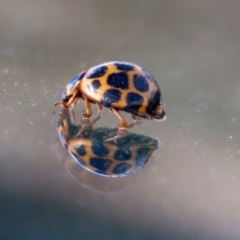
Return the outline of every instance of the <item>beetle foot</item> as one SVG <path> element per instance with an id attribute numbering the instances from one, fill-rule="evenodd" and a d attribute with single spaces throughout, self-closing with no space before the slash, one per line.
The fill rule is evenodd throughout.
<path id="1" fill-rule="evenodd" d="M 81 136 L 84 132 L 90 128 L 92 128 L 92 127 L 101 117 L 101 112 L 99 112 L 99 114 L 91 121 L 89 116 L 88 118 L 88 116 L 84 114 L 81 119 L 82 129 L 81 127 L 80 131 L 74 136 L 77 137 Z"/>
<path id="2" fill-rule="evenodd" d="M 84 126 L 86 124 L 90 124 L 90 118 L 89 117 L 85 117 L 84 114 L 81 119 L 81 122 Z"/>

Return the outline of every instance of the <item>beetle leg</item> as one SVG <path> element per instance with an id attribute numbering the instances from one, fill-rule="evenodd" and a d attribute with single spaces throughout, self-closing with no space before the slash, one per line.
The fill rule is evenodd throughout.
<path id="1" fill-rule="evenodd" d="M 76 124 L 76 118 L 75 111 L 71 110 L 70 113 L 70 118 L 72 123 L 75 124 Z"/>
<path id="2" fill-rule="evenodd" d="M 108 142 L 116 140 L 125 136 L 128 134 L 128 129 L 134 126 L 134 125 L 138 125 L 141 124 L 142 120 L 142 118 L 134 115 L 132 113 L 132 117 L 134 121 L 134 123 L 129 124 L 125 118 L 123 117 L 119 111 L 113 108 L 110 108 L 110 110 L 116 114 L 119 119 L 121 123 L 118 127 L 117 131 L 118 130 L 116 135 L 105 140 L 105 142 Z"/>
<path id="3" fill-rule="evenodd" d="M 76 97 L 76 93 L 75 95 L 73 95 L 70 99 L 64 106 L 67 108 L 74 107 L 72 106 L 76 105 L 77 101 L 78 101 L 78 97 Z"/>
<path id="4" fill-rule="evenodd" d="M 92 115 L 92 111 L 90 101 L 85 97 L 84 96 L 86 111 L 87 112 L 83 114 L 82 119 L 82 120 L 89 119 Z"/>
<path id="5" fill-rule="evenodd" d="M 90 123 L 89 121 L 89 126 L 91 126 L 92 127 L 101 117 L 102 112 L 103 108 L 103 107 L 100 103 L 96 103 L 99 110 L 98 109 L 98 114 Z"/>
<path id="6" fill-rule="evenodd" d="M 127 121 L 122 115 L 119 111 L 113 108 L 111 108 L 111 110 L 119 119 L 121 124 L 118 126 L 118 129 L 129 129 L 131 126 Z"/>
<path id="7" fill-rule="evenodd" d="M 101 117 L 102 112 L 103 108 L 103 107 L 100 103 L 96 103 L 98 108 L 98 114 L 93 120 L 91 123 L 91 126 L 97 122 Z"/>
<path id="8" fill-rule="evenodd" d="M 72 104 L 72 106 L 74 106 L 78 103 L 79 99 L 80 98 L 75 98 Z"/>
<path id="9" fill-rule="evenodd" d="M 82 124 L 83 124 L 81 129 L 80 130 L 75 136 L 76 137 L 78 137 L 82 135 L 82 133 L 83 133 L 99 120 L 101 116 L 101 114 L 100 110 L 102 110 L 102 106 L 98 105 L 99 109 L 99 113 L 97 117 L 94 118 L 92 122 L 90 122 L 90 117 L 91 117 L 93 113 L 91 107 L 91 105 L 89 99 L 84 96 L 86 111 L 87 112 L 82 115 L 81 120 Z"/>
<path id="10" fill-rule="evenodd" d="M 96 103 L 99 110 L 100 111 L 104 110 L 103 109 L 103 106 L 99 103 Z"/>
<path id="11" fill-rule="evenodd" d="M 119 119 L 121 124 L 118 126 L 117 130 L 117 134 L 114 136 L 104 140 L 106 142 L 108 142 L 116 140 L 125 136 L 128 134 L 128 129 L 132 127 L 132 123 L 131 126 L 127 121 L 122 115 L 119 111 L 113 108 L 110 108 L 110 109 Z"/>
<path id="12" fill-rule="evenodd" d="M 74 104 L 75 106 L 78 100 L 78 97 L 76 97 L 76 94 L 72 96 L 67 103 L 63 101 L 61 102 L 55 103 L 54 106 L 61 105 L 65 106 L 63 107 L 65 108 L 69 108 L 74 106 Z"/>

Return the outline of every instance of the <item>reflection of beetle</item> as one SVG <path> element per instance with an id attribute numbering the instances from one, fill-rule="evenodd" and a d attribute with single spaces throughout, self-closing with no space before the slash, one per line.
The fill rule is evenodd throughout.
<path id="1" fill-rule="evenodd" d="M 125 111 L 131 113 L 134 120 L 139 122 L 141 118 L 154 119 L 162 119 L 165 117 L 165 113 L 163 109 L 162 97 L 160 89 L 156 81 L 151 74 L 134 64 L 123 62 L 118 62 L 114 61 L 101 64 L 90 68 L 87 72 L 83 72 L 74 77 L 67 85 L 65 90 L 62 95 L 62 102 L 56 104 L 60 104 L 67 108 L 74 106 L 77 102 L 79 98 L 84 98 L 87 112 L 83 115 L 83 119 L 89 118 L 92 116 L 92 112 L 90 103 L 96 103 L 100 111 L 103 109 L 103 106 L 108 108 L 117 115 L 121 123 L 119 127 L 125 129 L 131 126 L 121 114 L 119 111 Z"/>
<path id="2" fill-rule="evenodd" d="M 104 128 L 88 129 L 79 137 L 74 137 L 76 132 L 78 132 L 81 126 L 74 125 L 68 115 L 65 114 L 65 116 L 60 118 L 58 122 L 58 133 L 61 141 L 74 159 L 82 166 L 92 172 L 102 175 L 111 177 L 124 176 L 136 172 L 144 166 L 149 159 L 151 155 L 158 147 L 158 141 L 149 137 L 144 136 L 131 133 L 124 137 L 113 142 L 104 142 L 103 138 L 107 137 L 114 132 L 114 129 Z"/>

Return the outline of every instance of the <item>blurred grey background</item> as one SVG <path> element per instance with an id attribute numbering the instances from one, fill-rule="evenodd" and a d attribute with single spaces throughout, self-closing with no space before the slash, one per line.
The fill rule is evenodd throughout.
<path id="1" fill-rule="evenodd" d="M 0 123 L 1 129 L 0 150 L 0 239 L 35 239 L 70 239 L 162 239 L 207 240 L 240 239 L 240 133 L 240 66 L 240 2 L 236 0 L 187 1 L 183 0 L 113 1 L 108 0 L 64 1 L 0 0 Z M 145 68 L 155 76 L 163 92 L 163 98 L 168 119 L 162 123 L 148 121 L 132 130 L 159 139 L 161 145 L 145 168 L 133 178 L 118 180 L 125 184 L 124 188 L 109 193 L 107 185 L 116 184 L 109 179 L 104 192 L 97 191 L 74 179 L 67 171 L 60 160 L 68 157 L 57 136 L 53 111 L 57 112 L 59 108 L 53 106 L 54 102 L 59 101 L 61 93 L 69 80 L 79 72 L 99 63 L 111 60 L 123 60 L 133 62 Z M 106 110 L 98 126 L 117 126 L 118 120 Z M 76 108 L 80 117 L 84 104 L 79 104 Z"/>

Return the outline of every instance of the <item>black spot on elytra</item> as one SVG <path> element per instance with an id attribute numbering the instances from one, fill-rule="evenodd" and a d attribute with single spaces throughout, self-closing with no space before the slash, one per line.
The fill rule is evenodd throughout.
<path id="1" fill-rule="evenodd" d="M 74 87 L 75 87 L 77 82 L 79 81 L 85 76 L 86 72 L 85 71 L 75 76 L 69 83 L 71 85 L 69 91 L 72 91 Z"/>
<path id="2" fill-rule="evenodd" d="M 106 68 L 108 67 L 104 65 L 102 66 L 97 67 L 85 77 L 88 79 L 95 78 L 97 78 L 102 77 L 106 72 L 108 68 Z"/>
<path id="3" fill-rule="evenodd" d="M 101 142 L 97 141 L 93 141 L 92 146 L 92 150 L 96 156 L 97 155 L 99 157 L 103 157 L 107 155 L 108 155 L 109 151 L 107 147 Z"/>
<path id="4" fill-rule="evenodd" d="M 148 152 L 149 150 L 149 148 L 139 148 L 137 152 L 136 161 L 136 165 L 139 167 L 143 167 L 145 165 L 149 158 Z"/>
<path id="5" fill-rule="evenodd" d="M 94 89 L 96 89 L 100 88 L 101 84 L 99 80 L 97 79 L 93 81 L 91 82 L 93 83 L 91 83 Z"/>
<path id="6" fill-rule="evenodd" d="M 135 110 L 137 112 L 140 107 L 141 107 L 144 100 L 142 96 L 136 93 L 132 92 L 128 93 L 128 94 L 126 98 L 127 106 L 127 110 L 131 110 L 134 114 Z"/>
<path id="7" fill-rule="evenodd" d="M 78 155 L 82 156 L 86 155 L 86 150 L 84 145 L 77 145 L 75 146 L 74 147 L 74 148 L 78 154 Z"/>
<path id="8" fill-rule="evenodd" d="M 104 171 L 108 170 L 112 163 L 112 161 L 108 159 L 99 158 L 95 157 L 92 157 L 89 162 L 90 162 L 90 165 L 96 168 L 101 172 L 106 172 Z"/>
<path id="9" fill-rule="evenodd" d="M 128 79 L 128 75 L 124 72 L 121 72 L 117 73 L 113 73 L 109 75 L 107 81 L 108 85 L 115 88 L 124 89 L 128 89 L 129 85 Z"/>
<path id="10" fill-rule="evenodd" d="M 156 80 L 155 79 L 149 72 L 143 69 L 142 71 L 143 73 L 152 83 L 157 84 Z"/>
<path id="11" fill-rule="evenodd" d="M 131 151 L 128 149 L 123 149 L 125 148 L 121 149 L 122 148 L 118 149 L 117 149 L 114 155 L 114 158 L 117 160 L 122 161 L 126 161 L 131 159 Z"/>
<path id="12" fill-rule="evenodd" d="M 126 62 L 115 62 L 114 64 L 117 68 L 117 69 L 125 72 L 130 71 L 134 69 L 134 65 Z"/>
<path id="13" fill-rule="evenodd" d="M 121 96 L 121 92 L 117 89 L 108 89 L 108 90 L 104 92 L 101 103 L 106 107 L 111 107 L 112 103 L 114 103 L 120 100 Z"/>
<path id="14" fill-rule="evenodd" d="M 147 80 L 144 76 L 139 74 L 135 74 L 133 77 L 133 82 L 136 89 L 141 92 L 145 92 L 149 90 L 149 85 Z"/>
<path id="15" fill-rule="evenodd" d="M 162 105 L 161 95 L 159 91 L 153 90 L 150 95 L 149 101 L 146 111 L 149 115 L 156 116 L 157 114 L 157 108 L 161 103 Z"/>
<path id="16" fill-rule="evenodd" d="M 90 92 L 92 93 L 97 92 L 95 91 L 101 87 L 101 84 L 99 80 L 97 79 L 95 79 L 95 80 L 88 84 L 87 83 L 87 87 L 89 91 Z"/>
<path id="17" fill-rule="evenodd" d="M 78 77 L 79 75 L 78 80 L 83 80 L 81 79 L 85 76 L 86 72 L 87 71 L 84 71 L 82 72 L 78 75 Z"/>
<path id="18" fill-rule="evenodd" d="M 127 172 L 131 167 L 132 166 L 128 163 L 122 163 L 118 165 L 113 169 L 113 173 L 118 174 L 123 174 L 127 173 Z"/>

